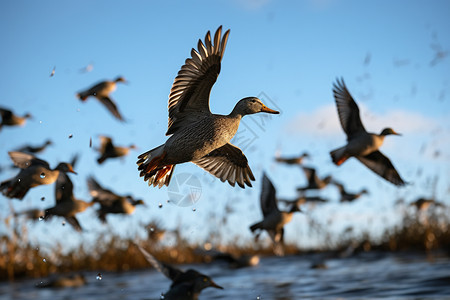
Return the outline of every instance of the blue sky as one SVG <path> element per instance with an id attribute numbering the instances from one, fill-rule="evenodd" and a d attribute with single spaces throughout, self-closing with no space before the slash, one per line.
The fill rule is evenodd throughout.
<path id="1" fill-rule="evenodd" d="M 357 203 L 341 206 L 337 204 L 337 192 L 332 186 L 322 193 L 335 203 L 309 210 L 313 217 L 326 223 L 330 219 L 335 221 L 331 230 L 339 230 L 349 224 L 379 232 L 383 224 L 395 222 L 398 212 L 392 206 L 397 198 L 413 201 L 419 196 L 434 195 L 449 205 L 450 147 L 450 57 L 445 57 L 432 65 L 437 49 L 450 52 L 450 3 L 446 1 L 342 1 L 336 0 L 282 1 L 234 1 L 132 1 L 79 1 L 71 3 L 58 1 L 1 1 L 0 6 L 0 67 L 1 106 L 8 107 L 20 114 L 31 112 L 35 117 L 22 128 L 4 128 L 0 133 L 0 166 L 10 164 L 7 152 L 26 143 L 38 144 L 50 137 L 55 144 L 40 156 L 54 166 L 60 161 L 69 161 L 74 153 L 82 155 L 73 177 L 77 198 L 90 200 L 85 178 L 92 173 L 101 184 L 123 194 L 131 193 L 146 201 L 147 207 L 139 207 L 131 218 L 110 217 L 116 231 L 125 234 L 142 232 L 138 225 L 157 218 L 169 229 L 181 224 L 193 239 L 206 236 L 210 228 L 215 228 L 227 205 L 235 209 L 223 231 L 236 233 L 244 239 L 250 237 L 248 226 L 260 219 L 259 200 L 261 174 L 266 171 L 282 197 L 295 197 L 295 187 L 306 182 L 299 169 L 276 165 L 273 160 L 275 154 L 294 155 L 307 150 L 313 155 L 308 165 L 317 167 L 320 175 L 332 174 L 354 191 L 366 187 L 372 192 Z M 137 155 L 164 142 L 167 125 L 167 100 L 172 82 L 191 50 L 208 30 L 215 31 L 219 25 L 231 30 L 220 74 L 211 94 L 211 108 L 214 113 L 228 114 L 241 97 L 262 95 L 268 106 L 277 106 L 283 114 L 265 119 L 263 125 L 257 116 L 244 119 L 244 128 L 251 128 L 255 140 L 244 150 L 257 180 L 251 189 L 234 188 L 215 179 L 193 164 L 177 165 L 174 174 L 192 174 L 200 180 L 202 193 L 199 202 L 188 208 L 166 204 L 168 196 L 167 188 L 150 188 L 139 178 L 135 163 Z M 364 124 L 369 131 L 378 132 L 390 125 L 403 137 L 388 137 L 382 150 L 392 161 L 404 179 L 413 183 L 402 190 L 381 179 L 353 159 L 338 168 L 332 164 L 328 152 L 345 143 L 345 136 L 338 123 L 331 87 L 336 78 L 342 76 L 360 107 Z M 76 92 L 101 80 L 114 78 L 123 75 L 130 83 L 119 87 L 112 95 L 127 122 L 119 123 L 94 98 L 82 103 L 75 98 Z M 55 241 L 70 235 L 72 241 L 91 240 L 109 228 L 92 219 L 95 215 L 91 209 L 78 217 L 87 232 L 80 235 L 67 226 L 60 226 L 61 220 L 37 224 L 30 230 L 37 241 L 50 231 Z M 109 161 L 99 167 L 95 161 L 97 155 L 89 145 L 90 137 L 97 147 L 99 135 L 110 135 L 118 145 L 136 144 L 139 148 L 123 160 Z M 36 206 L 45 208 L 53 205 L 53 185 L 32 189 L 23 201 L 11 201 L 16 211 Z M 307 236 L 307 217 L 298 215 L 286 229 L 289 239 L 302 244 L 313 243 L 314 238 Z M 9 211 L 8 200 L 3 197 L 1 218 L 5 218 Z M 0 181 L 14 176 L 15 170 L 0 172 Z M 79 70 L 91 64 L 94 69 L 86 74 Z M 437 188 L 432 187 L 430 178 L 438 176 Z M 239 135 L 248 138 L 249 130 Z M 49 77 L 54 66 L 56 75 Z"/>

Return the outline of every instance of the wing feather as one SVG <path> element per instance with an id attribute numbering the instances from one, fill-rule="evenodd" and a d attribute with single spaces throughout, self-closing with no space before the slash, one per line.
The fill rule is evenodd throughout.
<path id="1" fill-rule="evenodd" d="M 366 156 L 360 156 L 356 157 L 358 160 L 374 172 L 385 179 L 397 186 L 402 186 L 406 184 L 400 176 L 393 165 L 390 160 L 379 151 L 376 151 Z"/>
<path id="2" fill-rule="evenodd" d="M 214 37 L 214 46 L 211 42 L 211 36 L 209 30 L 205 38 L 205 43 L 199 40 L 197 46 L 197 50 L 191 49 L 191 58 L 186 59 L 184 64 L 179 71 L 170 91 L 168 105 L 169 114 L 167 135 L 171 135 L 186 123 L 190 123 L 197 119 L 198 114 L 211 113 L 209 107 L 209 97 L 211 89 L 217 79 L 220 72 L 222 58 L 224 54 L 225 47 L 224 43 L 226 43 L 229 35 L 229 30 L 225 32 L 222 40 L 220 40 L 222 27 L 218 27 Z"/>
<path id="3" fill-rule="evenodd" d="M 333 85 L 333 91 L 335 100 L 337 107 L 340 122 L 342 127 L 344 131 L 348 136 L 348 140 L 357 135 L 366 131 L 361 121 L 360 116 L 360 112 L 358 106 L 349 92 L 343 80 L 344 79 L 338 80 Z"/>
<path id="4" fill-rule="evenodd" d="M 248 164 L 247 159 L 241 150 L 235 146 L 228 143 L 198 160 L 194 161 L 195 164 L 202 168 L 221 180 L 223 182 L 228 181 L 230 185 L 235 186 L 236 181 L 240 187 L 244 188 L 245 185 L 252 186 L 250 180 L 255 180 L 252 172 Z"/>

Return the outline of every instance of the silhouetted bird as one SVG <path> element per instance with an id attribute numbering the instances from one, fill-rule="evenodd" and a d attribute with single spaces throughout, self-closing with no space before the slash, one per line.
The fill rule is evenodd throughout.
<path id="1" fill-rule="evenodd" d="M 306 196 L 302 195 L 293 200 L 279 199 L 278 198 L 278 202 L 284 203 L 289 206 L 295 205 L 299 207 L 300 207 L 305 204 L 310 203 L 324 203 L 328 202 L 328 200 L 317 196 Z"/>
<path id="2" fill-rule="evenodd" d="M 415 206 L 417 210 L 422 211 L 426 211 L 430 206 L 443 207 L 445 206 L 442 203 L 438 202 L 433 199 L 428 198 L 424 198 L 422 197 L 411 203 L 410 204 L 411 206 Z"/>
<path id="3" fill-rule="evenodd" d="M 41 185 L 51 184 L 55 182 L 61 172 L 67 172 L 76 173 L 70 163 L 61 163 L 54 169 L 50 169 L 49 164 L 45 161 L 35 157 L 33 155 L 21 152 L 7 152 L 17 167 L 21 168 L 21 170 L 14 178 L 4 181 L 0 185 L 0 191 L 7 197 L 21 199 L 25 196 L 29 189 Z"/>
<path id="4" fill-rule="evenodd" d="M 147 231 L 149 240 L 153 242 L 154 243 L 156 243 L 162 240 L 166 232 L 166 230 L 162 228 L 162 227 L 159 222 L 155 221 L 153 221 L 151 222 L 145 226 L 145 228 Z"/>
<path id="5" fill-rule="evenodd" d="M 343 129 L 347 136 L 347 145 L 330 152 L 333 162 L 338 166 L 345 162 L 348 158 L 352 157 L 356 158 L 370 169 L 380 176 L 394 184 L 400 186 L 405 185 L 405 183 L 399 175 L 392 164 L 389 159 L 378 150 L 383 143 L 385 136 L 390 135 L 400 135 L 390 128 L 385 128 L 379 135 L 367 132 L 362 124 L 359 113 L 359 109 L 356 103 L 347 89 L 343 80 L 338 80 L 334 85 L 333 91 L 337 107 L 339 118 Z"/>
<path id="6" fill-rule="evenodd" d="M 135 211 L 136 205 L 146 205 L 142 200 L 136 200 L 130 195 L 125 196 L 121 196 L 116 194 L 111 191 L 100 186 L 100 185 L 93 177 L 89 177 L 87 181 L 88 186 L 90 193 L 93 198 L 92 202 L 100 204 L 100 208 L 96 211 L 100 220 L 104 223 L 106 222 L 106 214 L 126 214 L 130 215 Z"/>
<path id="7" fill-rule="evenodd" d="M 284 235 L 284 225 L 291 221 L 294 213 L 300 211 L 299 207 L 296 205 L 292 206 L 291 211 L 283 212 L 278 209 L 276 197 L 276 191 L 272 183 L 264 172 L 262 180 L 262 189 L 260 199 L 260 203 L 263 216 L 263 220 L 250 226 L 250 230 L 253 232 L 257 230 L 266 230 L 274 243 L 274 247 L 276 255 L 282 255 L 283 251 L 282 247 Z"/>
<path id="8" fill-rule="evenodd" d="M 121 114 L 120 114 L 116 105 L 109 95 L 112 92 L 116 90 L 116 83 L 120 82 L 124 83 L 127 81 L 122 77 L 118 77 L 113 81 L 103 81 L 85 90 L 78 93 L 77 96 L 81 101 L 85 101 L 90 95 L 98 99 L 116 118 L 122 121 L 124 120 Z"/>
<path id="9" fill-rule="evenodd" d="M 80 287 L 86 284 L 87 284 L 86 278 L 81 274 L 73 274 L 75 275 L 66 276 L 62 276 L 52 279 L 51 279 L 46 282 L 42 282 L 36 285 L 37 288 L 59 288 L 76 287 Z"/>
<path id="10" fill-rule="evenodd" d="M 308 158 L 310 157 L 308 153 L 305 152 L 300 155 L 301 156 L 291 157 L 275 157 L 275 159 L 277 162 L 284 163 L 290 165 L 301 165 L 303 162 L 304 158 Z"/>
<path id="11" fill-rule="evenodd" d="M 305 175 L 308 182 L 306 186 L 297 188 L 298 191 L 314 190 L 318 189 L 322 189 L 324 188 L 331 182 L 332 178 L 331 176 L 327 176 L 322 179 L 318 177 L 316 173 L 316 169 L 309 167 L 302 167 L 303 170 Z"/>
<path id="12" fill-rule="evenodd" d="M 26 120 L 31 118 L 31 115 L 27 112 L 23 117 L 16 115 L 10 110 L 4 108 L 0 108 L 1 121 L 0 124 L 0 130 L 1 130 L 3 126 L 24 126 L 26 122 Z"/>
<path id="13" fill-rule="evenodd" d="M 221 63 L 230 30 L 227 30 L 221 40 L 222 27 L 218 27 L 212 42 L 209 30 L 206 35 L 204 44 L 199 39 L 198 50 L 192 49 L 191 54 L 192 58 L 188 58 L 175 79 L 170 92 L 168 105 L 169 113 L 168 129 L 165 135 L 172 135 L 165 143 L 140 155 L 137 162 L 140 175 L 150 185 L 162 187 L 169 184 L 175 165 L 187 162 L 192 162 L 218 178 L 223 182 L 228 181 L 233 187 L 237 183 L 242 189 L 246 185 L 251 186 L 251 182 L 254 178 L 246 157 L 240 149 L 229 142 L 237 132 L 241 120 L 245 115 L 263 112 L 276 114 L 280 112 L 268 108 L 257 97 L 248 97 L 239 101 L 229 115 L 219 115 L 211 113 L 209 105 L 210 91 L 220 72 Z"/>
<path id="14" fill-rule="evenodd" d="M 202 290 L 208 287 L 213 287 L 219 289 L 224 289 L 215 283 L 210 277 L 192 269 L 185 271 L 180 270 L 168 264 L 162 263 L 141 247 L 136 245 L 149 263 L 156 269 L 172 281 L 169 291 L 161 296 L 166 300 L 197 300 Z"/>
<path id="15" fill-rule="evenodd" d="M 122 157 L 128 155 L 129 151 L 136 148 L 134 145 L 130 145 L 129 147 L 115 146 L 114 145 L 111 138 L 109 137 L 104 136 L 100 136 L 101 144 L 99 149 L 97 149 L 98 151 L 101 155 L 97 160 L 98 163 L 101 164 L 107 159 L 112 158 Z"/>
<path id="16" fill-rule="evenodd" d="M 260 260 L 258 255 L 249 255 L 243 254 L 239 256 L 233 255 L 233 254 L 220 251 L 210 250 L 211 251 L 206 251 L 201 255 L 208 256 L 212 259 L 216 261 L 223 261 L 227 263 L 229 267 L 234 269 L 238 268 L 251 267 L 258 265 Z"/>
<path id="17" fill-rule="evenodd" d="M 52 144 L 52 141 L 50 140 L 46 140 L 43 144 L 39 146 L 25 145 L 21 147 L 16 150 L 18 152 L 23 152 L 33 154 L 39 153 L 45 150 L 47 147 L 48 146 Z"/>
<path id="18" fill-rule="evenodd" d="M 55 185 L 55 199 L 56 203 L 54 207 L 49 208 L 45 210 L 45 219 L 48 219 L 53 216 L 59 216 L 64 217 L 67 222 L 73 226 L 75 230 L 81 232 L 82 228 L 77 219 L 75 214 L 85 211 L 86 209 L 94 204 L 94 202 L 85 202 L 85 201 L 76 199 L 73 194 L 73 184 L 68 175 L 62 172 L 61 171 Z M 76 158 L 72 161 L 72 165 L 75 165 Z"/>
<path id="19" fill-rule="evenodd" d="M 344 185 L 334 180 L 331 182 L 337 187 L 340 193 L 341 199 L 340 197 L 340 202 L 351 202 L 355 200 L 360 198 L 362 195 L 367 194 L 368 194 L 368 191 L 366 189 L 362 189 L 359 193 L 350 193 L 346 191 Z"/>

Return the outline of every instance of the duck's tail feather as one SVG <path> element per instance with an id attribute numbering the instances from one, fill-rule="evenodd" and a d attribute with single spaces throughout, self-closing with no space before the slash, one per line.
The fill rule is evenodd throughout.
<path id="1" fill-rule="evenodd" d="M 333 163 L 339 166 L 340 165 L 344 163 L 349 157 L 349 156 L 345 154 L 345 147 L 341 147 L 330 152 L 330 154 L 332 158 Z"/>
<path id="2" fill-rule="evenodd" d="M 11 180 L 7 180 L 0 183 L 0 190 L 3 194 L 5 196 L 9 198 L 16 198 L 20 200 L 22 200 L 26 193 L 28 192 L 29 188 L 20 185 L 18 180 L 12 179 Z"/>
<path id="3" fill-rule="evenodd" d="M 252 232 L 253 232 L 258 229 L 261 229 L 261 222 L 259 222 L 255 224 L 250 226 L 251 233 Z"/>
<path id="4" fill-rule="evenodd" d="M 88 97 L 89 95 L 82 92 L 78 93 L 76 95 L 77 99 L 78 97 L 81 101 L 85 101 Z"/>
<path id="5" fill-rule="evenodd" d="M 168 186 L 170 182 L 174 169 L 175 165 L 167 165 L 161 164 L 167 153 L 164 150 L 164 145 L 160 145 L 162 146 L 157 147 L 138 156 L 138 170 L 140 170 L 140 176 L 144 177 L 144 181 L 148 181 L 148 185 L 158 186 L 160 188 L 164 185 Z"/>

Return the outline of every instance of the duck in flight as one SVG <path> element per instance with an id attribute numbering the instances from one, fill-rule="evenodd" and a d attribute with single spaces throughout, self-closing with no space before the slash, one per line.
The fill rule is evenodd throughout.
<path id="1" fill-rule="evenodd" d="M 266 230 L 274 243 L 274 251 L 276 255 L 284 255 L 283 245 L 284 237 L 284 226 L 291 221 L 294 213 L 297 212 L 301 212 L 300 208 L 294 203 L 289 211 L 280 211 L 278 208 L 275 188 L 269 178 L 268 178 L 264 172 L 262 182 L 262 187 L 260 199 L 260 203 L 263 216 L 263 220 L 252 225 L 250 227 L 251 232 Z M 259 233 L 258 235 L 255 237 L 259 237 Z"/>
<path id="2" fill-rule="evenodd" d="M 7 198 L 16 198 L 20 200 L 25 196 L 29 189 L 41 185 L 53 184 L 57 179 L 61 171 L 62 172 L 67 172 L 76 173 L 73 169 L 72 165 L 68 163 L 60 163 L 52 170 L 47 162 L 27 153 L 13 151 L 8 153 L 15 166 L 19 167 L 21 170 L 14 178 L 4 181 L 0 185 L 0 190 Z"/>
<path id="3" fill-rule="evenodd" d="M 405 183 L 398 173 L 389 159 L 378 150 L 384 142 L 384 138 L 388 135 L 401 135 L 390 128 L 384 128 L 380 134 L 369 133 L 365 129 L 360 118 L 359 108 L 348 90 L 343 80 L 338 79 L 333 88 L 334 97 L 336 102 L 339 119 L 342 127 L 347 136 L 347 144 L 340 148 L 331 151 L 330 154 L 334 163 L 339 166 L 345 162 L 348 158 L 353 157 L 357 158 L 363 164 L 374 172 L 388 181 L 398 186 L 403 186 Z"/>
<path id="4" fill-rule="evenodd" d="M 212 114 L 209 107 L 209 100 L 210 92 L 220 72 L 221 64 L 229 34 L 228 29 L 222 37 L 222 27 L 218 27 L 213 39 L 209 31 L 207 32 L 204 43 L 199 39 L 198 50 L 191 49 L 191 58 L 187 59 L 175 79 L 170 92 L 168 104 L 169 116 L 167 135 L 171 135 L 164 144 L 157 147 L 140 155 L 137 162 L 141 177 L 151 185 L 160 187 L 169 185 L 175 165 L 187 162 L 192 162 L 218 178 L 223 182 L 227 181 L 232 187 L 237 183 L 240 187 L 251 186 L 251 181 L 255 180 L 245 155 L 239 148 L 231 144 L 230 141 L 236 133 L 243 116 L 263 112 L 275 114 L 280 113 L 265 106 L 257 97 L 246 97 L 239 101 L 229 115 Z"/>
<path id="5" fill-rule="evenodd" d="M 79 92 L 76 96 L 82 101 L 86 101 L 89 96 L 92 96 L 98 99 L 118 120 L 123 121 L 124 120 L 117 107 L 114 101 L 110 98 L 109 94 L 114 91 L 115 91 L 119 82 L 124 83 L 128 82 L 122 77 L 118 77 L 114 80 L 109 80 L 100 82 L 83 91 Z"/>
<path id="6" fill-rule="evenodd" d="M 24 126 L 26 122 L 27 119 L 31 119 L 32 118 L 31 114 L 27 113 L 23 116 L 19 116 L 15 114 L 10 110 L 5 108 L 0 108 L 0 117 L 1 115 L 0 130 L 1 130 L 3 126 Z"/>

